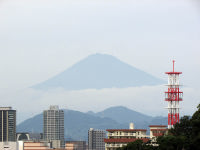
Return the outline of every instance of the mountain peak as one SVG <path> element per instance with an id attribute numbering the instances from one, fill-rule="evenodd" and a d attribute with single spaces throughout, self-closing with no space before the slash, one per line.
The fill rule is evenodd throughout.
<path id="1" fill-rule="evenodd" d="M 42 89 L 63 88 L 69 90 L 94 89 L 111 88 L 115 87 L 116 88 L 122 88 L 139 86 L 152 85 L 156 85 L 161 84 L 164 82 L 162 80 L 155 77 L 147 73 L 136 68 L 121 61 L 117 58 L 111 55 L 105 54 L 96 53 L 96 54 L 89 55 L 89 56 L 75 64 L 73 66 L 52 78 L 49 79 L 37 85 L 36 85 L 32 87 L 38 89 Z"/>

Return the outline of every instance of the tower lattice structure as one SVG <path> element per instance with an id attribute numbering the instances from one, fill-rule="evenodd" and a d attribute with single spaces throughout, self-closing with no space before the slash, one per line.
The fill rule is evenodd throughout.
<path id="1" fill-rule="evenodd" d="M 168 90 L 169 91 L 165 92 L 165 101 L 169 102 L 168 103 L 168 108 L 167 106 L 168 112 L 168 129 L 173 128 L 174 125 L 178 122 L 179 122 L 179 111 L 180 107 L 179 106 L 179 102 L 182 101 L 183 93 L 179 88 L 180 85 L 179 80 L 179 75 L 183 73 L 181 72 L 175 72 L 174 69 L 174 63 L 175 61 L 173 59 L 173 71 L 171 72 L 166 72 L 167 75 L 168 73 Z"/>

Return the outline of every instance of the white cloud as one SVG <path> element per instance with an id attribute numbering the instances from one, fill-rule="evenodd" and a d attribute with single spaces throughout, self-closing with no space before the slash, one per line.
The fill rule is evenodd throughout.
<path id="1" fill-rule="evenodd" d="M 18 119 L 18 123 L 23 120 L 37 114 L 42 112 L 44 109 L 48 109 L 50 105 L 59 105 L 60 108 L 77 110 L 85 112 L 91 110 L 95 112 L 101 111 L 108 107 L 121 105 L 142 113 L 155 116 L 163 116 L 167 115 L 167 110 L 163 108 L 167 106 L 167 102 L 164 101 L 164 96 L 165 86 L 145 86 L 143 87 L 133 87 L 120 89 L 116 88 L 96 90 L 97 89 L 92 89 L 76 91 L 67 91 L 63 89 L 57 89 L 46 91 L 40 91 L 32 89 L 25 89 L 20 91 L 14 92 L 9 92 L 9 94 L 1 94 L 0 99 L 3 99 L 2 105 L 7 106 L 13 106 L 14 109 L 17 109 Z M 180 111 L 181 115 L 191 115 L 195 111 L 200 99 L 200 89 L 187 88 L 183 88 L 184 94 L 184 101 L 180 103 L 182 109 Z"/>

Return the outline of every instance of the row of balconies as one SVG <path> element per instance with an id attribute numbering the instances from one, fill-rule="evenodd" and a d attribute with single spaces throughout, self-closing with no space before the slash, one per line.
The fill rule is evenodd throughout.
<path id="1" fill-rule="evenodd" d="M 136 133 L 123 133 L 119 134 L 113 133 L 108 133 L 107 136 L 136 136 Z"/>
<path id="2" fill-rule="evenodd" d="M 126 144 L 106 144 L 107 149 L 108 148 L 115 147 L 122 147 L 128 145 Z"/>

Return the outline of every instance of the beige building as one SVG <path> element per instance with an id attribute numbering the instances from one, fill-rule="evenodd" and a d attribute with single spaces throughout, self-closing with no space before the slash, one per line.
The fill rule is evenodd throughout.
<path id="1" fill-rule="evenodd" d="M 66 141 L 65 145 L 65 149 L 68 150 L 86 150 L 86 141 Z"/>
<path id="2" fill-rule="evenodd" d="M 66 143 L 65 145 L 65 149 L 68 150 L 76 150 L 77 148 L 77 146 L 73 143 Z"/>
<path id="3" fill-rule="evenodd" d="M 24 150 L 46 150 L 51 148 L 51 143 L 49 142 L 23 142 L 23 147 L 22 145 L 23 149 Z"/>
<path id="4" fill-rule="evenodd" d="M 105 145 L 105 150 L 115 150 L 120 147 L 126 146 L 128 143 L 133 142 L 138 139 L 144 140 L 142 141 L 145 142 L 149 141 L 148 137 L 147 139 L 146 131 L 148 130 L 144 129 L 134 129 L 134 125 L 132 122 L 129 129 L 109 129 L 105 130 L 109 133 L 107 133 L 107 139 L 104 139 Z"/>
<path id="5" fill-rule="evenodd" d="M 155 145 L 157 137 L 162 136 L 168 133 L 168 130 L 166 125 L 151 125 L 149 126 L 150 130 L 150 138 L 153 145 Z"/>
<path id="6" fill-rule="evenodd" d="M 18 148 L 17 150 L 47 150 L 52 149 L 51 146 L 52 145 L 51 142 L 41 141 L 19 141 L 17 142 Z"/>

